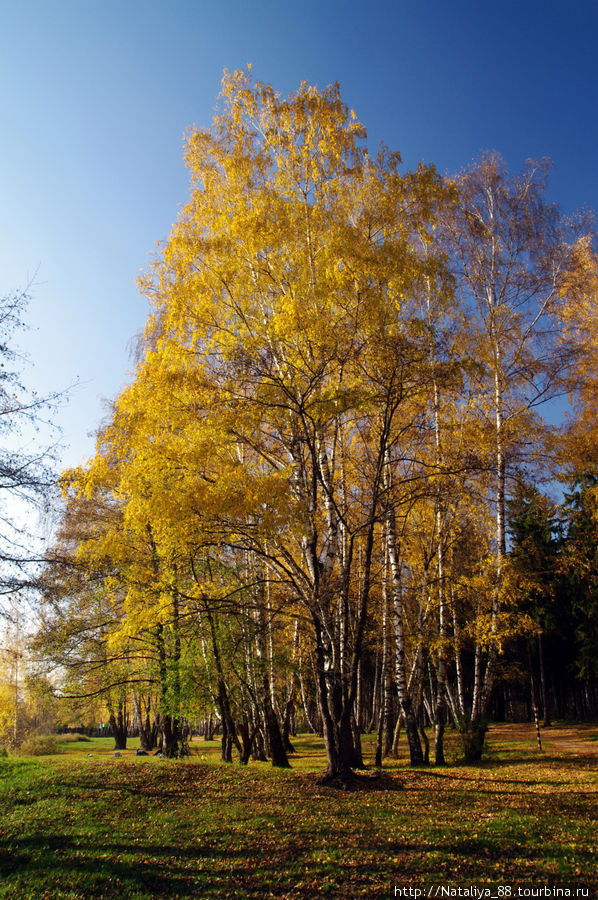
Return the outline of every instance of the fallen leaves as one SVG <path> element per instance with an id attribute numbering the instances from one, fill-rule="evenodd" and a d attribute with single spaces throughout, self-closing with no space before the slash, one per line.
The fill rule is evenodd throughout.
<path id="1" fill-rule="evenodd" d="M 145 898 L 163 896 L 275 898 L 386 896 L 400 874 L 402 883 L 459 882 L 497 879 L 591 881 L 596 866 L 595 813 L 598 803 L 598 774 L 590 758 L 533 758 L 499 755 L 493 764 L 442 769 L 387 769 L 384 775 L 387 790 L 368 784 L 356 791 L 338 792 L 317 786 L 318 758 L 312 771 L 274 772 L 266 766 L 229 767 L 192 761 L 177 763 L 147 761 L 75 758 L 49 762 L 6 760 L 0 768 L 0 896 L 67 897 Z"/>

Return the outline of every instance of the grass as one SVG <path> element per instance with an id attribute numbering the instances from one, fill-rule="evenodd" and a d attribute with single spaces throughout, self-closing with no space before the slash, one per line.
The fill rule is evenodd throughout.
<path id="1" fill-rule="evenodd" d="M 597 823 L 598 769 L 594 746 L 597 729 L 581 731 L 590 753 L 564 753 L 545 731 L 546 752 L 540 755 L 535 748 L 533 734 L 504 727 L 489 735 L 489 758 L 478 766 L 453 764 L 441 769 L 409 769 L 403 760 L 385 768 L 384 777 L 356 791 L 340 792 L 318 786 L 317 775 L 325 763 L 321 741 L 311 736 L 297 737 L 291 771 L 277 771 L 264 764 L 222 766 L 217 743 L 194 741 L 192 758 L 179 762 L 135 755 L 136 741 L 118 758 L 113 757 L 111 739 L 60 742 L 58 756 L 0 759 L 0 897 L 20 898 L 209 898 L 392 897 L 396 886 L 512 884 L 538 887 L 545 884 L 594 885 L 598 880 Z M 450 735 L 449 758 L 457 757 L 456 738 Z M 374 754 L 369 738 L 365 742 L 366 760 Z"/>

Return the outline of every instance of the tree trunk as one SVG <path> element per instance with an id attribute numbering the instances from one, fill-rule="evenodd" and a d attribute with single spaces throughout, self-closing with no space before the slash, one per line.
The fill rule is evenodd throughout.
<path id="1" fill-rule="evenodd" d="M 144 721 L 141 705 L 141 701 L 134 689 L 132 691 L 133 706 L 137 729 L 139 733 L 140 749 L 146 752 L 152 750 L 156 741 L 152 742 L 152 731 L 149 718 L 149 711 L 146 716 Z"/>
<path id="2" fill-rule="evenodd" d="M 351 779 L 353 774 L 354 750 L 350 719 L 342 714 L 341 673 L 330 667 L 331 651 L 325 652 L 322 624 L 314 615 L 314 626 L 316 641 L 316 667 L 318 679 L 318 690 L 322 714 L 324 738 L 327 757 L 327 768 L 321 779 L 321 783 L 331 783 L 338 782 L 346 785 Z"/>
<path id="3" fill-rule="evenodd" d="M 222 761 L 227 762 L 232 762 L 232 748 L 233 742 L 241 755 L 242 748 L 237 736 L 235 725 L 231 712 L 230 705 L 218 642 L 213 617 L 209 607 L 206 603 L 206 614 L 209 624 L 212 648 L 217 675 L 217 693 L 215 701 L 221 716 L 222 728 Z"/>
<path id="4" fill-rule="evenodd" d="M 267 675 L 264 676 L 264 696 L 263 700 L 264 710 L 264 717 L 271 757 L 273 767 L 290 768 L 290 764 L 287 757 L 277 715 L 272 706 L 269 690 L 269 679 Z"/>
<path id="5" fill-rule="evenodd" d="M 386 537 L 390 566 L 395 624 L 396 652 L 396 675 L 399 700 L 405 724 L 410 754 L 410 762 L 413 766 L 423 764 L 423 755 L 411 696 L 408 687 L 406 669 L 406 660 L 404 630 L 403 620 L 404 616 L 400 569 L 396 541 L 394 512 L 390 500 L 387 504 L 386 519 Z M 390 489 L 390 474 L 388 466 L 387 481 L 387 489 Z"/>
<path id="6" fill-rule="evenodd" d="M 534 674 L 532 653 L 531 650 L 531 640 L 528 638 L 526 642 L 527 644 L 528 661 L 530 678 L 530 690 L 533 714 L 538 747 L 540 752 L 542 752 L 542 743 L 540 730 L 536 683 Z"/>
<path id="7" fill-rule="evenodd" d="M 543 727 L 550 727 L 551 723 L 548 696 L 544 652 L 544 646 L 542 637 L 542 633 L 538 633 L 538 650 L 540 674 L 540 682 L 541 698 L 543 714 Z"/>
<path id="8" fill-rule="evenodd" d="M 273 767 L 290 768 L 283 740 L 279 722 L 273 703 L 273 686 L 271 680 L 273 662 L 271 655 L 272 648 L 270 643 L 271 633 L 267 626 L 264 598 L 255 591 L 254 602 L 255 645 L 258 673 L 261 673 L 261 681 L 258 674 L 261 711 L 263 715 L 268 747 Z"/>
<path id="9" fill-rule="evenodd" d="M 179 722 L 177 718 L 173 716 L 165 715 L 162 720 L 163 736 L 163 753 L 168 758 L 179 758 Z"/>
<path id="10" fill-rule="evenodd" d="M 438 579 L 439 623 L 439 641 L 437 667 L 436 702 L 434 712 L 435 725 L 434 748 L 436 765 L 445 765 L 444 744 L 443 740 L 446 722 L 447 708 L 447 701 L 446 682 L 447 676 L 446 653 L 447 624 L 446 619 L 447 614 L 445 598 L 444 571 L 444 550 L 443 517 L 439 507 L 436 513 L 438 536 L 438 565 L 437 569 Z"/>
<path id="11" fill-rule="evenodd" d="M 293 698 L 291 697 L 286 701 L 282 726 L 282 737 L 283 745 L 287 754 L 295 753 L 295 749 L 290 739 L 295 710 Z"/>
<path id="12" fill-rule="evenodd" d="M 390 625 L 391 619 L 390 599 L 388 589 L 388 554 L 385 547 L 385 555 L 382 585 L 382 661 L 381 684 L 381 698 L 377 741 L 376 754 L 376 766 L 381 768 L 383 759 L 389 755 L 392 749 L 393 741 L 393 725 L 392 666 Z"/>
<path id="13" fill-rule="evenodd" d="M 242 748 L 240 756 L 240 761 L 241 765 L 247 765 L 251 754 L 257 730 L 256 726 L 251 731 L 247 718 L 244 718 L 242 722 L 238 724 L 238 730 L 241 738 Z"/>
<path id="14" fill-rule="evenodd" d="M 127 743 L 127 723 L 122 700 L 119 700 L 116 715 L 111 705 L 108 705 L 110 730 L 115 742 L 114 749 L 116 751 L 125 750 Z"/>
<path id="15" fill-rule="evenodd" d="M 422 715 L 422 720 L 420 724 L 419 729 L 422 740 L 423 746 L 424 744 L 423 761 L 424 765 L 429 765 L 430 743 L 428 737 L 426 733 Z"/>

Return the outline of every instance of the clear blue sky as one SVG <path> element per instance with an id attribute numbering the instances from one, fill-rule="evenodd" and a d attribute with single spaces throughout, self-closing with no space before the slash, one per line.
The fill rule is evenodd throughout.
<path id="1" fill-rule="evenodd" d="M 382 141 L 402 153 L 406 167 L 433 161 L 441 172 L 454 172 L 466 166 L 483 149 L 498 149 L 514 171 L 528 158 L 551 157 L 555 163 L 550 194 L 568 213 L 583 205 L 598 208 L 597 149 L 598 129 L 598 3 L 594 0 L 502 0 L 417 0 L 388 2 L 232 0 L 160 0 L 4 0 L 0 36 L 0 87 L 2 134 L 0 141 L 0 291 L 5 293 L 37 273 L 28 319 L 33 329 L 22 342 L 35 363 L 25 374 L 27 383 L 41 391 L 61 388 L 80 378 L 82 383 L 58 418 L 65 431 L 64 465 L 74 465 L 93 452 L 92 434 L 102 417 L 100 398 L 116 394 L 132 366 L 127 350 L 129 339 L 144 326 L 147 306 L 134 285 L 159 240 L 164 239 L 187 195 L 187 175 L 182 162 L 182 137 L 188 125 L 210 126 L 223 70 L 253 64 L 255 77 L 286 93 L 305 80 L 321 87 L 339 80 L 344 99 L 366 126 L 372 147 Z"/>

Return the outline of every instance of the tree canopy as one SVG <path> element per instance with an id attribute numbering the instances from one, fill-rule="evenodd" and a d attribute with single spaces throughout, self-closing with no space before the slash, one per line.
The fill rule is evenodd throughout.
<path id="1" fill-rule="evenodd" d="M 428 758 L 423 719 L 436 725 L 435 761 L 443 763 L 443 728 L 449 716 L 462 731 L 467 753 L 479 754 L 505 647 L 538 628 L 508 549 L 507 500 L 524 477 L 540 477 L 551 447 L 551 430 L 540 416 L 540 402 L 565 389 L 587 320 L 580 321 L 580 295 L 589 309 L 595 260 L 589 235 L 567 225 L 545 198 L 545 164 L 531 164 L 512 177 L 497 154 L 488 154 L 456 179 L 441 178 L 432 165 L 403 173 L 398 152 L 368 153 L 364 128 L 333 86 L 321 91 L 304 83 L 286 99 L 245 71 L 224 75 L 220 108 L 210 129 L 190 131 L 184 152 L 191 179 L 190 198 L 140 286 L 151 304 L 134 379 L 115 401 L 89 465 L 65 475 L 65 519 L 47 575 L 46 596 L 55 613 L 38 639 L 83 694 L 104 693 L 116 731 L 130 708 L 149 745 L 152 720 L 168 756 L 184 753 L 190 723 L 217 721 L 227 761 L 234 745 L 245 763 L 252 753 L 285 767 L 297 718 L 324 735 L 329 760 L 325 779 L 346 781 L 361 764 L 360 731 L 378 725 L 380 753 L 390 753 L 404 721 L 413 764 Z"/>

